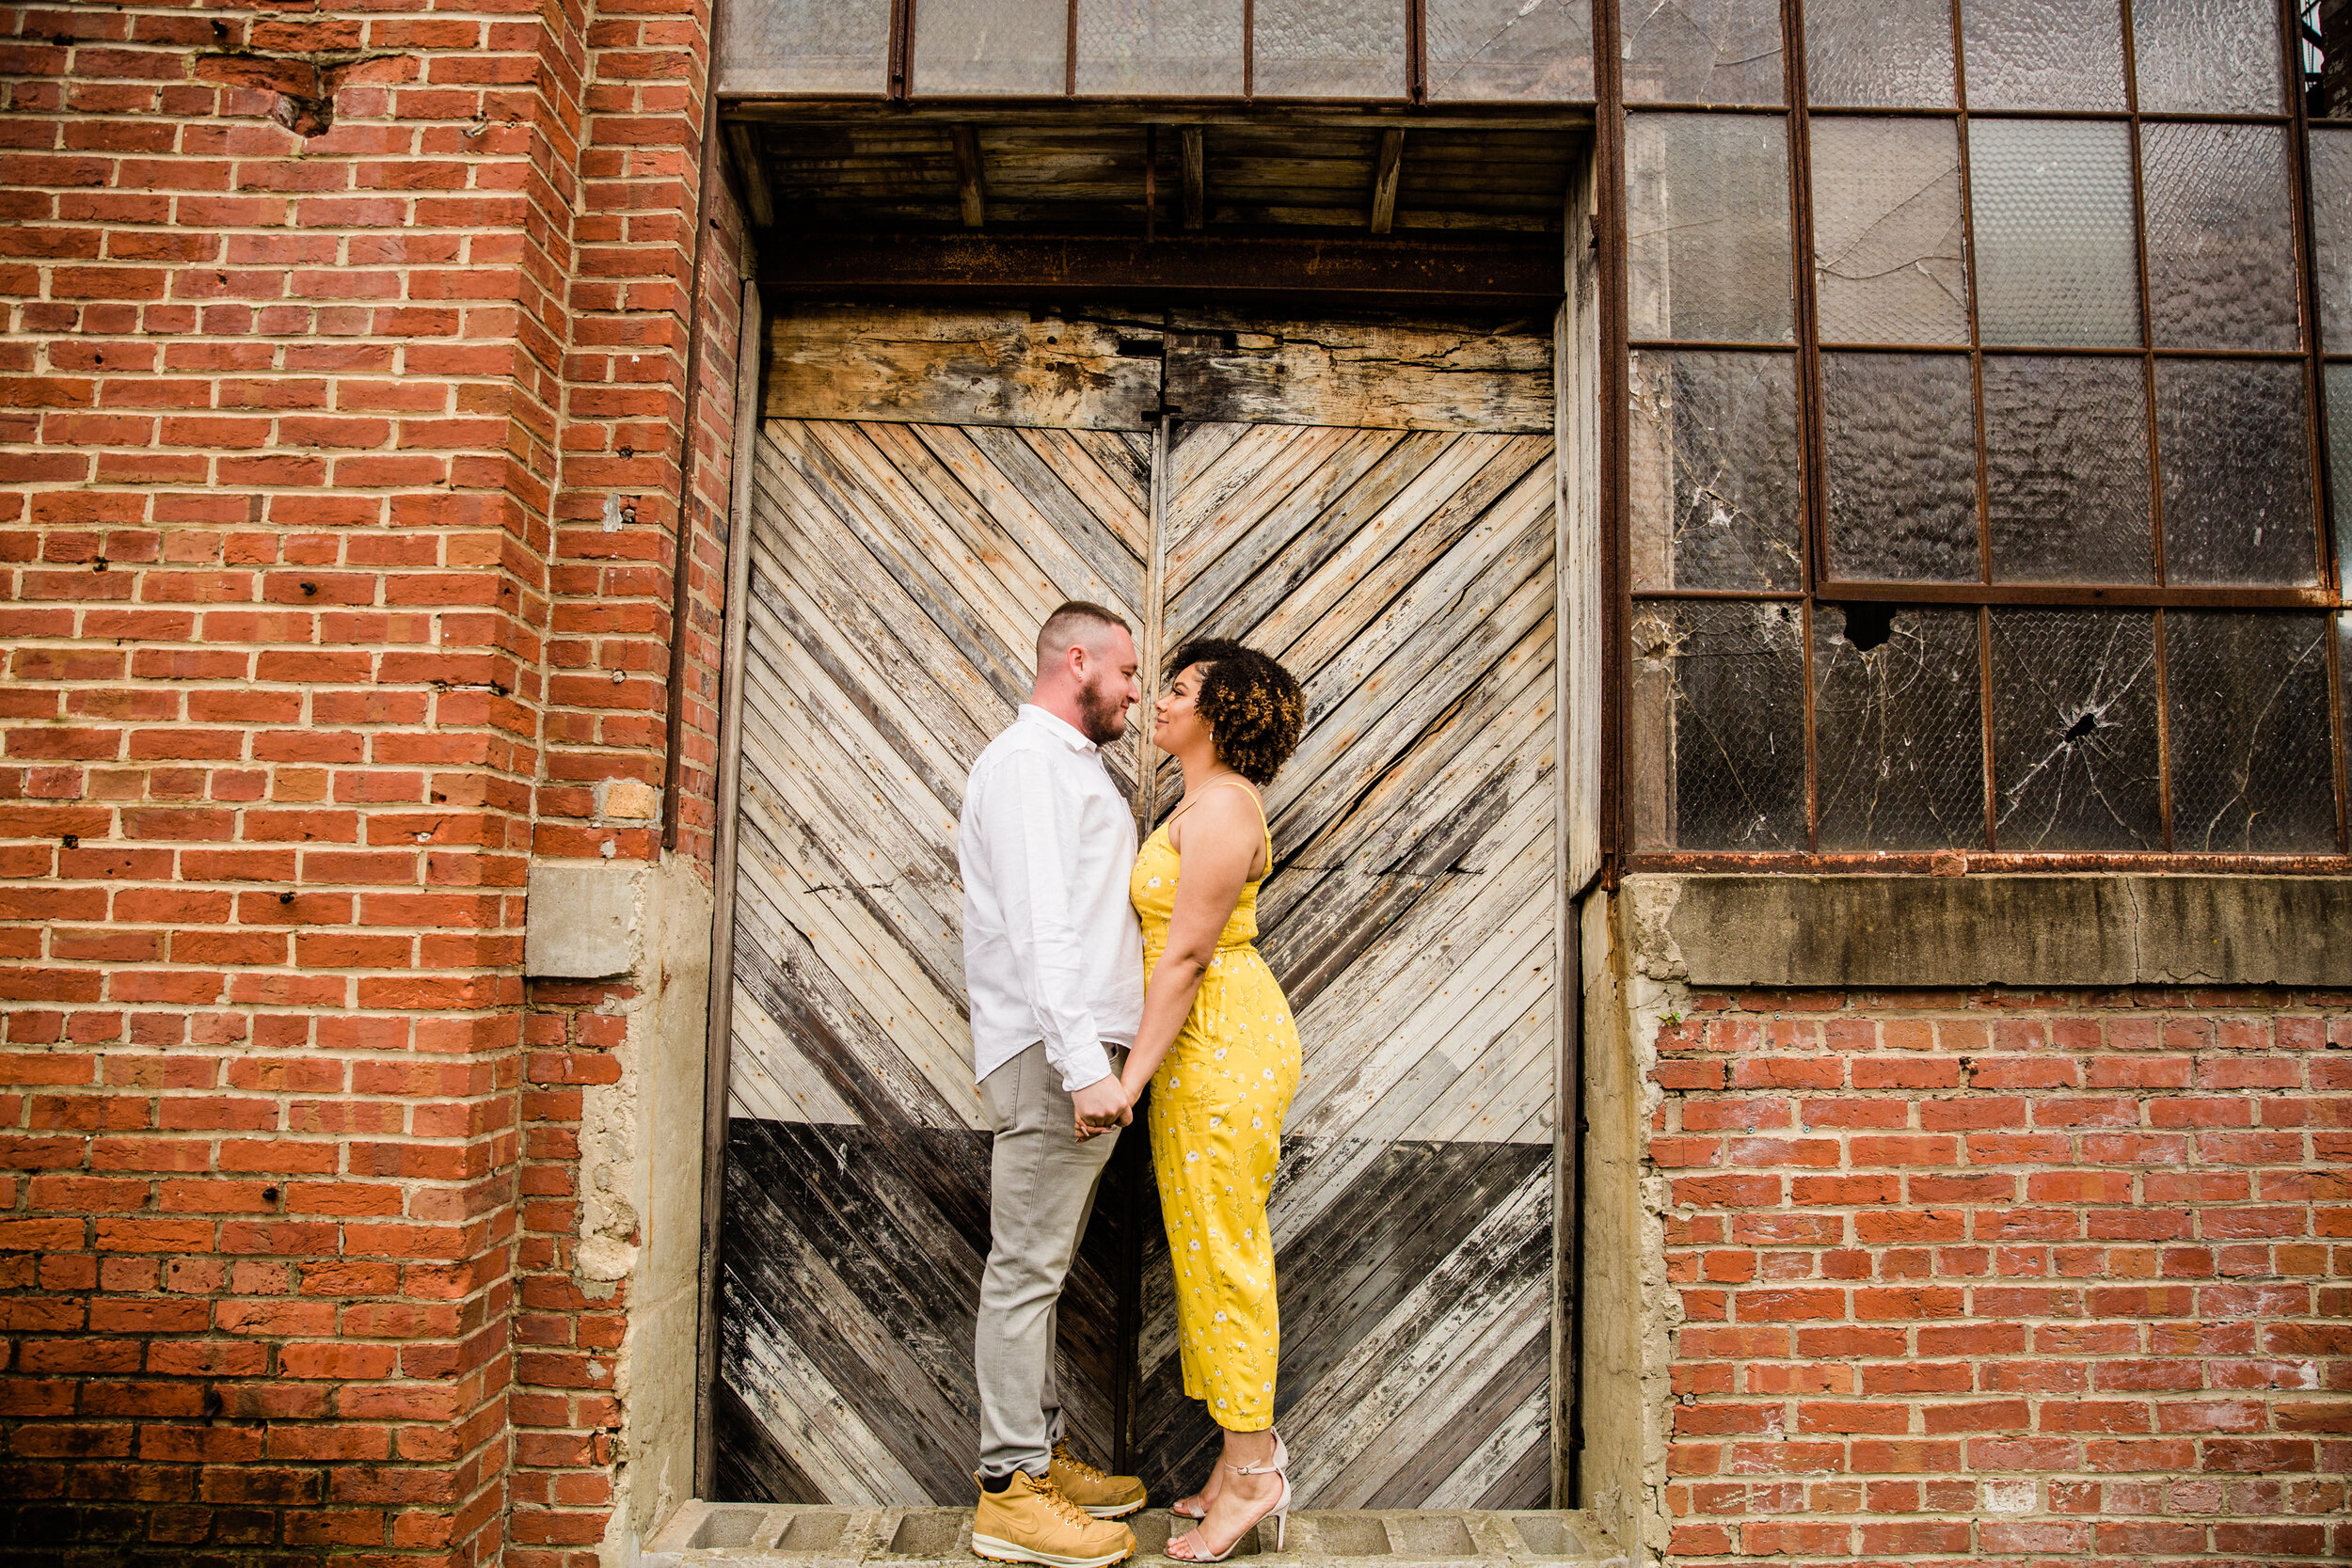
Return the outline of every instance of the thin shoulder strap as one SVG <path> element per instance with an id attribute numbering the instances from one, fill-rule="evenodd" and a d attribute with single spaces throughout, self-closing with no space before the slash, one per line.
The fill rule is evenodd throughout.
<path id="1" fill-rule="evenodd" d="M 1259 879 L 1271 872 L 1273 860 L 1270 827 L 1259 789 L 1240 777 L 1216 781 L 1217 784 L 1231 784 L 1245 790 L 1260 816 L 1265 850 L 1265 866 Z"/>

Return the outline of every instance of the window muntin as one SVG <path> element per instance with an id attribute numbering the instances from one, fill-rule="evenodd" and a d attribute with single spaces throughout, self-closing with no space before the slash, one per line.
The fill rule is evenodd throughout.
<path id="1" fill-rule="evenodd" d="M 2235 0 L 1807 0 L 1801 8 L 1804 102 L 1790 114 L 1728 107 L 1645 109 L 1629 75 L 1626 110 L 1631 541 L 1622 747 L 1629 847 L 1633 852 L 2342 853 L 2335 645 L 2352 648 L 2352 618 L 2322 557 L 2321 467 L 2346 494 L 2352 442 L 2322 434 L 2315 387 L 2352 409 L 2352 343 L 2317 355 L 2312 314 L 2352 338 L 2352 127 L 2312 126 L 2307 192 L 2275 8 Z M 1735 338 L 1715 295 L 1704 242 L 1676 241 L 1675 217 L 1751 236 L 1733 267 L 1756 310 L 1774 214 L 1708 199 L 1723 182 L 1671 179 L 1708 161 L 1642 154 L 1643 148 L 1777 145 L 1790 148 L 1795 331 Z M 1794 502 L 1801 538 L 1764 526 L 1786 485 L 1749 454 L 1773 388 L 1792 383 L 1806 456 Z M 1755 570 L 1765 545 L 1794 545 L 1794 574 Z M 1735 354 L 1758 365 L 1718 386 Z"/>

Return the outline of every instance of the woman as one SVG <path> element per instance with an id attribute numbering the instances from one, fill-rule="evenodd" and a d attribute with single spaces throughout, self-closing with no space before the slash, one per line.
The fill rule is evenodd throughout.
<path id="1" fill-rule="evenodd" d="M 1222 1561 L 1263 1517 L 1275 1516 L 1279 1549 L 1291 1501 L 1286 1452 L 1272 1426 L 1279 1334 L 1273 1245 L 1265 1218 L 1284 1115 L 1300 1078 L 1300 1047 L 1286 998 L 1254 945 L 1256 893 L 1272 862 L 1262 792 L 1297 744 L 1305 705 L 1300 684 L 1270 657 L 1234 641 L 1196 640 L 1175 651 L 1169 691 L 1155 704 L 1154 744 L 1182 764 L 1184 796 L 1141 848 L 1130 884 L 1144 936 L 1147 983 L 1142 1021 L 1121 1077 L 1131 1102 L 1150 1084 L 1149 1137 L 1173 1266 L 1184 1392 L 1204 1402 L 1223 1433 L 1223 1452 L 1205 1487 L 1173 1511 L 1200 1523 L 1167 1545 L 1176 1561 Z"/>

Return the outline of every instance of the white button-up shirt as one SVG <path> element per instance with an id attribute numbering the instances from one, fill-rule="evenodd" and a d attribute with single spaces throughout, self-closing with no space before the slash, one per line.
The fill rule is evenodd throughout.
<path id="1" fill-rule="evenodd" d="M 977 1081 L 1040 1039 L 1068 1091 L 1110 1075 L 1107 1045 L 1131 1045 L 1139 1025 L 1144 984 L 1139 927 L 1128 893 L 1137 845 L 1132 809 L 1110 780 L 1097 747 L 1071 724 L 1035 705 L 1024 704 L 1014 724 L 994 738 L 975 763 L 963 797 L 957 844 L 962 884 L 965 969 Z"/>

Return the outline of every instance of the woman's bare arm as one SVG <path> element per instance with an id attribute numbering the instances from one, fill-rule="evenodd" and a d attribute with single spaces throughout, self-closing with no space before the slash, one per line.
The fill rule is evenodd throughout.
<path id="1" fill-rule="evenodd" d="M 1202 977 L 1264 845 L 1257 804 L 1236 784 L 1220 784 L 1204 791 L 1183 816 L 1180 873 L 1167 945 L 1149 981 L 1140 1026 L 1121 1076 L 1131 1101 L 1140 1094 L 1177 1037 L 1193 1006 Z"/>

